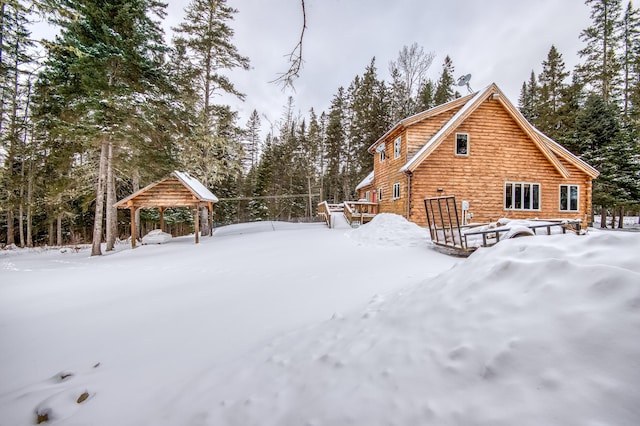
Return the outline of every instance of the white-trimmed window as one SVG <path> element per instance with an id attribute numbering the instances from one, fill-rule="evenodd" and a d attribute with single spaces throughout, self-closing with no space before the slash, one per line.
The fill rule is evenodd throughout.
<path id="1" fill-rule="evenodd" d="M 397 199 L 400 198 L 400 183 L 394 183 L 393 188 L 393 199 Z"/>
<path id="2" fill-rule="evenodd" d="M 382 201 L 383 197 L 383 192 L 382 188 L 378 188 L 378 201 Z"/>
<path id="3" fill-rule="evenodd" d="M 507 210 L 540 210 L 540 184 L 536 183 L 514 182 L 505 182 L 504 199 L 504 208 Z"/>
<path id="4" fill-rule="evenodd" d="M 560 211 L 579 211 L 579 185 L 560 185 Z"/>
<path id="5" fill-rule="evenodd" d="M 379 161 L 382 162 L 386 159 L 386 154 L 384 149 L 380 151 L 379 152 Z"/>
<path id="6" fill-rule="evenodd" d="M 365 194 L 365 199 L 366 201 L 370 201 L 371 196 L 370 191 L 366 191 Z"/>
<path id="7" fill-rule="evenodd" d="M 400 157 L 401 153 L 401 138 L 399 135 L 394 141 L 394 159 L 396 159 Z"/>
<path id="8" fill-rule="evenodd" d="M 469 156 L 469 137 L 468 133 L 456 133 L 455 150 L 455 156 Z"/>

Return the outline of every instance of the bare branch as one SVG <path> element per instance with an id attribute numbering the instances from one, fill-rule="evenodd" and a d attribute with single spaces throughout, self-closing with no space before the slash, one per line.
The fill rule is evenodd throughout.
<path id="1" fill-rule="evenodd" d="M 288 70 L 286 72 L 282 73 L 275 79 L 269 82 L 283 85 L 283 90 L 288 87 L 294 88 L 294 80 L 298 78 L 303 62 L 302 52 L 304 35 L 307 27 L 306 22 L 306 17 L 305 0 L 301 0 L 303 19 L 303 24 L 298 43 L 289 54 L 285 55 L 288 59 L 290 65 Z"/>

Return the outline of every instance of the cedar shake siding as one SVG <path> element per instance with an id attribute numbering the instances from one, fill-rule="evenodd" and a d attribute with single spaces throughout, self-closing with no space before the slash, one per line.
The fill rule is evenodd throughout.
<path id="1" fill-rule="evenodd" d="M 399 214 L 422 226 L 427 226 L 423 198 L 450 195 L 455 195 L 459 210 L 462 201 L 468 201 L 473 217 L 470 222 L 489 222 L 504 217 L 513 219 L 536 218 L 557 218 L 580 219 L 587 224 L 591 203 L 592 179 L 598 176 L 598 172 L 535 130 L 519 113 L 493 83 L 482 91 L 431 109 L 401 121 L 368 149 L 374 156 L 374 180 L 367 189 L 374 191 L 383 190 L 378 211 Z M 519 191 L 525 184 L 530 191 L 534 183 L 539 190 L 539 205 L 527 210 L 505 209 L 505 186 L 507 182 L 516 184 Z M 570 206 L 571 210 L 560 210 L 561 185 L 566 193 L 578 190 L 578 204 Z M 399 137 L 401 142 L 400 156 L 394 159 L 394 142 Z M 382 143 L 385 147 L 385 159 L 381 162 L 379 151 Z M 399 197 L 394 197 L 394 187 L 399 184 Z M 457 134 L 461 134 L 456 145 Z"/>

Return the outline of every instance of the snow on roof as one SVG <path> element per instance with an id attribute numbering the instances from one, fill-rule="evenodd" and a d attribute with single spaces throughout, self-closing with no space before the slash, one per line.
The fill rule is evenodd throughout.
<path id="1" fill-rule="evenodd" d="M 439 138 L 451 129 L 460 117 L 464 116 L 469 109 L 475 104 L 478 99 L 482 98 L 493 85 L 492 84 L 479 91 L 445 124 L 422 148 L 399 170 L 402 172 L 407 171 Z"/>
<path id="2" fill-rule="evenodd" d="M 217 197 L 198 180 L 190 176 L 188 173 L 184 172 L 174 171 L 172 174 L 180 180 L 184 184 L 193 192 L 204 201 L 208 201 L 216 203 L 219 201 Z"/>
<path id="3" fill-rule="evenodd" d="M 374 171 L 372 171 L 355 187 L 356 191 L 365 187 L 373 183 L 374 177 Z"/>

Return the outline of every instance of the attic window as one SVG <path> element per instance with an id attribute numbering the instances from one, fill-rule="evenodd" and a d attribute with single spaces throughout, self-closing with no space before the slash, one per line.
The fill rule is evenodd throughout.
<path id="1" fill-rule="evenodd" d="M 400 136 L 396 138 L 394 142 L 394 159 L 396 159 L 400 157 L 401 153 L 401 138 Z"/>
<path id="2" fill-rule="evenodd" d="M 456 143 L 455 150 L 456 148 L 455 154 L 458 156 L 468 156 L 469 152 L 469 137 L 467 133 L 456 133 Z"/>
<path id="3" fill-rule="evenodd" d="M 386 159 L 386 155 L 385 150 L 381 150 L 380 152 L 379 150 L 379 161 L 382 162 Z"/>

